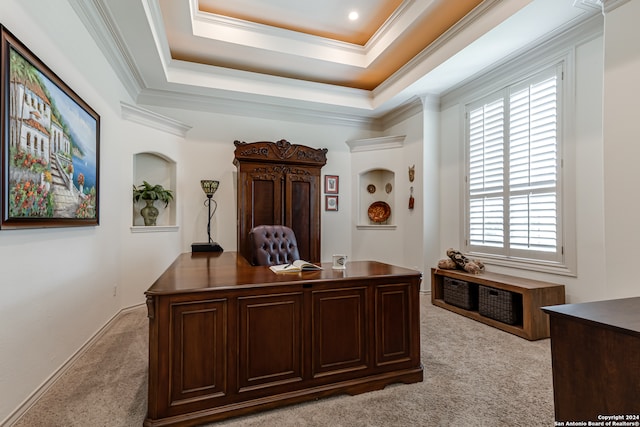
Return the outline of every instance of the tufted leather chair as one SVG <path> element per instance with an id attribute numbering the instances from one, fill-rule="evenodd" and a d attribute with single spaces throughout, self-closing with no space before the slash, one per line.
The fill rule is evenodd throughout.
<path id="1" fill-rule="evenodd" d="M 290 263 L 301 258 L 300 257 L 295 235 L 292 229 L 288 227 L 280 225 L 262 225 L 253 228 L 249 233 L 251 249 L 251 264 L 267 266 Z"/>

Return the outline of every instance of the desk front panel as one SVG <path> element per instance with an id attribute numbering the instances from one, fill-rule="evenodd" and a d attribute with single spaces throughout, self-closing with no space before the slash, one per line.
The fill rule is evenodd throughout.
<path id="1" fill-rule="evenodd" d="M 149 399 L 146 425 L 194 425 L 206 421 L 213 421 L 262 409 L 339 393 L 357 393 L 381 388 L 393 382 L 413 382 L 422 380 L 422 368 L 420 360 L 419 311 L 420 274 L 406 269 L 412 274 L 329 280 L 296 278 L 281 282 L 279 276 L 270 272 L 273 283 L 258 283 L 254 286 L 214 287 L 196 291 L 147 294 L 150 320 Z"/>

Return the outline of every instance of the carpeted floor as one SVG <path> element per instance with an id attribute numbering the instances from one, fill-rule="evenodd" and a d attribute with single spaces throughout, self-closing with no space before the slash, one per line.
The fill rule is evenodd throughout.
<path id="1" fill-rule="evenodd" d="M 389 386 L 383 390 L 352 396 L 337 396 L 229 420 L 207 426 L 299 427 L 324 426 L 340 427 L 375 426 L 492 426 L 552 426 L 554 421 L 550 343 L 549 339 L 531 342 L 431 305 L 429 294 L 421 294 L 421 347 L 425 381 L 415 384 Z M 14 426 L 19 427 L 119 427 L 142 426 L 146 411 L 147 363 L 147 329 L 146 308 L 141 307 L 119 317 L 105 335 L 74 364 Z"/>

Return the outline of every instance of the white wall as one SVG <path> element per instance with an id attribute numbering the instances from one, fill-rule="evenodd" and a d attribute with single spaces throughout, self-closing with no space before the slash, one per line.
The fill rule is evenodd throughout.
<path id="1" fill-rule="evenodd" d="M 426 95 L 423 100 L 423 111 L 392 126 L 385 130 L 385 135 L 405 135 L 403 148 L 394 156 L 387 151 L 370 153 L 369 158 L 355 159 L 352 174 L 357 174 L 356 168 L 365 169 L 371 165 L 378 165 L 394 170 L 396 177 L 395 189 L 396 195 L 395 214 L 398 227 L 397 232 L 366 230 L 357 230 L 354 240 L 359 249 L 359 259 L 374 259 L 399 265 L 423 272 L 422 290 L 430 290 L 430 267 L 436 263 L 439 244 L 439 183 L 440 175 L 438 170 L 440 130 L 438 98 Z M 413 187 L 414 209 L 410 210 L 408 206 L 411 186 Z M 408 168 L 415 165 L 415 177 L 413 182 L 409 181 Z"/>
<path id="2" fill-rule="evenodd" d="M 638 161 L 640 157 L 640 128 L 638 124 L 640 109 L 637 99 L 640 92 L 640 44 L 631 41 L 640 39 L 640 29 L 637 24 L 640 13 L 640 1 L 630 1 L 605 14 L 604 99 L 604 124 L 603 128 L 604 148 L 604 198 L 606 269 L 606 292 L 613 297 L 640 296 L 640 288 L 637 283 L 636 271 L 633 267 L 640 254 L 640 247 L 637 242 L 640 235 L 640 222 L 637 215 L 640 210 L 640 200 L 637 196 L 638 181 L 640 180 Z"/>
<path id="3" fill-rule="evenodd" d="M 100 167 L 100 225 L 95 227 L 19 230 L 0 230 L 0 325 L 0 413 L 0 420 L 6 419 L 123 307 L 141 303 L 144 291 L 178 251 L 177 238 L 179 232 L 150 235 L 132 235 L 130 231 L 131 217 L 132 154 L 150 148 L 177 157 L 176 137 L 121 119 L 120 100 L 131 102 L 103 56 L 67 2 L 24 2 L 16 0 L 2 0 L 0 22 L 4 25 L 45 63 L 101 116 Z M 112 294 L 117 286 L 117 296 Z"/>

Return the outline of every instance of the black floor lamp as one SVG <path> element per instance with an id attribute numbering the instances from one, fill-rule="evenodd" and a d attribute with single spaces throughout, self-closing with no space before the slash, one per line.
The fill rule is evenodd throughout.
<path id="1" fill-rule="evenodd" d="M 192 243 L 192 252 L 222 252 L 223 248 L 217 243 L 212 240 L 211 233 L 211 220 L 217 209 L 217 202 L 212 199 L 213 195 L 219 187 L 219 181 L 211 180 L 201 180 L 201 186 L 207 198 L 204 203 L 208 208 L 208 218 L 207 227 L 208 243 Z M 211 203 L 215 204 L 214 205 L 213 213 L 211 207 Z"/>

